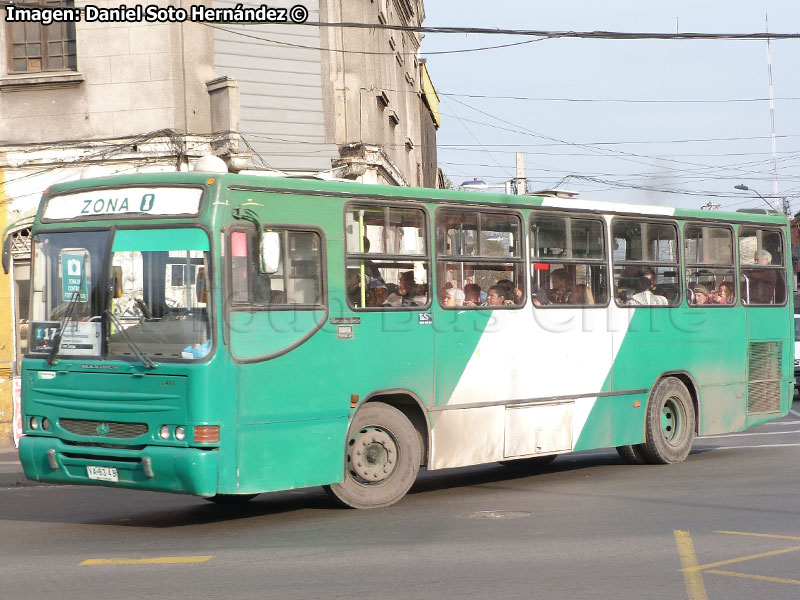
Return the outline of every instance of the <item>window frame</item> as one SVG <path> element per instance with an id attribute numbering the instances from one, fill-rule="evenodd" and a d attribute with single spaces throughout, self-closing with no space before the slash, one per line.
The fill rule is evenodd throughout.
<path id="1" fill-rule="evenodd" d="M 784 307 L 787 305 L 790 293 L 791 280 L 786 271 L 791 258 L 791 252 L 787 253 L 785 232 L 781 227 L 767 224 L 753 223 L 739 223 L 737 229 L 735 237 L 737 258 L 739 268 L 737 274 L 737 285 L 741 286 L 741 279 L 744 275 L 744 270 L 760 269 L 777 271 L 783 274 L 784 298 L 783 303 L 773 303 L 767 304 L 744 302 L 744 295 L 739 288 L 742 306 L 749 308 L 759 308 Z M 755 263 L 746 266 L 741 263 L 740 246 L 741 237 L 740 233 L 742 229 L 751 229 L 765 231 L 772 233 L 777 233 L 780 237 L 781 248 L 783 260 L 783 264 L 779 265 L 759 265 Z"/>
<path id="2" fill-rule="evenodd" d="M 730 308 L 738 306 L 741 302 L 741 297 L 737 265 L 738 261 L 738 235 L 731 224 L 716 222 L 692 221 L 684 221 L 682 230 L 681 254 L 683 258 L 683 284 L 684 300 L 689 308 Z M 689 288 L 687 278 L 687 271 L 693 267 L 704 267 L 710 269 L 727 269 L 731 271 L 734 279 L 732 283 L 735 287 L 735 302 L 731 304 L 720 304 L 712 303 L 698 304 L 689 302 Z M 689 227 L 704 227 L 724 229 L 728 230 L 731 235 L 731 264 L 711 263 L 697 263 L 689 262 L 685 246 L 687 238 L 684 231 Z"/>
<path id="3" fill-rule="evenodd" d="M 257 227 L 254 223 L 246 221 L 233 221 L 226 226 L 223 231 L 224 242 L 223 246 L 224 250 L 225 307 L 226 313 L 237 312 L 259 312 L 328 310 L 327 269 L 326 239 L 323 230 L 317 226 L 300 224 L 270 223 L 261 223 L 262 231 L 271 230 L 278 230 L 286 233 L 290 232 L 311 233 L 318 235 L 320 244 L 320 304 L 257 304 L 253 302 L 252 280 L 248 279 L 248 292 L 249 300 L 245 302 L 233 301 L 233 278 L 231 242 L 233 232 L 243 232 L 247 234 L 249 244 L 255 244 L 256 248 L 248 247 L 248 268 L 255 267 L 258 250 L 256 240 Z M 249 253 L 255 249 L 251 259 Z"/>
<path id="4" fill-rule="evenodd" d="M 344 304 L 351 312 L 408 312 L 413 311 L 422 312 L 431 309 L 434 286 L 433 266 L 430 229 L 430 212 L 425 204 L 417 203 L 406 203 L 375 200 L 365 198 L 348 201 L 344 204 L 342 216 L 342 243 L 344 276 L 342 290 L 344 297 Z M 362 260 L 408 262 L 422 262 L 427 265 L 428 283 L 428 297 L 425 305 L 417 306 L 381 306 L 367 307 L 351 306 L 347 294 L 347 279 L 348 265 L 351 260 Z M 424 255 L 416 254 L 356 253 L 350 253 L 347 249 L 347 214 L 354 207 L 375 207 L 404 210 L 416 210 L 421 211 L 423 219 L 422 229 L 426 251 Z"/>
<path id="5" fill-rule="evenodd" d="M 669 225 L 674 229 L 676 236 L 676 263 L 671 263 L 654 261 L 618 260 L 614 258 L 613 252 L 609 252 L 611 263 L 610 275 L 611 281 L 610 294 L 613 294 L 615 306 L 628 309 L 644 308 L 649 309 L 666 309 L 680 307 L 684 301 L 683 289 L 684 285 L 683 241 L 682 230 L 677 220 L 653 218 L 642 216 L 621 215 L 612 217 L 609 224 L 609 241 L 615 239 L 614 232 L 614 225 L 618 222 L 628 221 L 659 225 Z M 649 267 L 655 269 L 659 267 L 675 266 L 677 270 L 680 281 L 678 288 L 679 296 L 674 304 L 658 305 L 638 305 L 620 304 L 616 292 L 615 270 L 616 266 L 632 266 Z"/>
<path id="6" fill-rule="evenodd" d="M 613 268 L 609 264 L 610 253 L 608 224 L 606 219 L 595 213 L 583 213 L 568 211 L 553 212 L 549 211 L 531 211 L 529 216 L 528 229 L 529 240 L 528 249 L 530 259 L 529 263 L 530 267 L 528 274 L 529 286 L 532 290 L 531 277 L 536 264 L 590 265 L 604 266 L 607 270 L 605 278 L 607 293 L 605 302 L 592 304 L 555 304 L 537 305 L 533 303 L 534 309 L 582 309 L 605 308 L 609 306 L 613 288 L 610 284 L 609 273 L 613 277 Z M 603 257 L 599 259 L 580 258 L 539 260 L 535 255 L 535 237 L 532 228 L 535 216 L 562 218 L 567 219 L 568 224 L 572 219 L 595 221 L 600 223 L 603 239 Z"/>
<path id="7" fill-rule="evenodd" d="M 77 72 L 77 29 L 74 21 L 55 21 L 50 25 L 38 24 L 39 34 L 40 56 L 38 57 L 41 62 L 40 69 L 34 70 L 29 68 L 18 70 L 14 68 L 14 46 L 20 44 L 25 47 L 25 56 L 26 64 L 37 57 L 29 57 L 27 50 L 27 33 L 25 42 L 13 42 L 12 27 L 18 23 L 7 22 L 5 28 L 7 67 L 6 71 L 8 75 L 32 75 L 39 74 L 44 76 L 55 73 L 68 73 Z M 60 55 L 65 64 L 60 68 L 50 68 L 49 43 L 56 43 L 48 38 L 52 27 L 60 27 L 65 37 L 72 33 L 72 38 L 56 40 L 62 44 L 62 49 L 71 42 L 75 47 L 74 53 L 67 52 Z M 41 8 L 66 8 L 77 9 L 74 0 L 31 0 L 29 4 L 40 5 Z M 74 67 L 69 65 L 70 59 L 74 60 Z M 24 28 L 29 22 L 20 22 Z M 30 5 L 25 8 L 36 8 Z"/>
<path id="8" fill-rule="evenodd" d="M 513 263 L 522 265 L 522 296 L 523 300 L 520 304 L 491 306 L 445 306 L 439 297 L 437 306 L 444 310 L 519 310 L 527 305 L 526 269 L 528 253 L 528 236 L 525 230 L 526 220 L 522 212 L 517 209 L 498 207 L 451 205 L 441 205 L 436 207 L 434 225 L 434 236 L 436 243 L 436 253 L 437 285 L 439 264 L 456 263 L 467 263 L 502 264 Z M 439 214 L 448 211 L 474 212 L 478 217 L 478 232 L 480 232 L 480 214 L 498 214 L 515 217 L 518 221 L 520 236 L 520 257 L 489 257 L 482 255 L 453 255 L 439 254 Z M 480 243 L 480 233 L 478 233 L 478 240 Z"/>

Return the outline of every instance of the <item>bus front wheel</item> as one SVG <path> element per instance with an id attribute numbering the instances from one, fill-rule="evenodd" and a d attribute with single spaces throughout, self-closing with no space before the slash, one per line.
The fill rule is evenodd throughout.
<path id="1" fill-rule="evenodd" d="M 383 403 L 375 402 L 364 405 L 356 414 L 350 427 L 346 444 L 344 481 L 324 488 L 337 501 L 347 507 L 364 509 L 386 507 L 400 500 L 407 492 L 416 479 L 421 459 L 419 439 L 416 430 L 409 420 L 400 410 Z"/>
<path id="2" fill-rule="evenodd" d="M 653 390 L 647 407 L 645 443 L 640 447 L 647 461 L 653 464 L 665 464 L 682 462 L 689 454 L 694 439 L 696 418 L 691 396 L 683 383 L 674 377 L 668 377 L 659 381 Z"/>

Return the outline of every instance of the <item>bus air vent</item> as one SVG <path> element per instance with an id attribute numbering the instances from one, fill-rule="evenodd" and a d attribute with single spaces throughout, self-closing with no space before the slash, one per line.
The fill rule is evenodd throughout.
<path id="1" fill-rule="evenodd" d="M 772 413 L 780 411 L 781 386 L 782 343 L 777 342 L 755 342 L 749 344 L 748 355 L 748 386 L 747 409 L 748 414 Z"/>
<path id="2" fill-rule="evenodd" d="M 147 424 L 143 423 L 130 423 L 92 420 L 60 419 L 59 424 L 64 430 L 77 435 L 95 437 L 100 436 L 114 438 L 121 438 L 125 439 L 138 437 L 147 433 L 148 429 Z"/>

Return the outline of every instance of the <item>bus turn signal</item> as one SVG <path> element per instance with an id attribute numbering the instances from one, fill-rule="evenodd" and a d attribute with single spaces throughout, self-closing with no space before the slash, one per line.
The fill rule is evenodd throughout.
<path id="1" fill-rule="evenodd" d="M 206 425 L 204 426 L 195 426 L 193 438 L 195 443 L 219 443 L 220 439 L 219 430 L 219 426 L 214 426 Z"/>

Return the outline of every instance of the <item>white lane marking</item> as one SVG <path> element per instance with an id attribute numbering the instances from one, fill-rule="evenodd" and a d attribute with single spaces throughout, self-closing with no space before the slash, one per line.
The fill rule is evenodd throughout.
<path id="1" fill-rule="evenodd" d="M 800 447 L 800 443 L 787 443 L 785 444 L 763 444 L 751 446 L 698 446 L 695 448 L 701 448 L 706 451 L 724 450 L 745 449 L 775 448 L 784 447 Z"/>
<path id="2" fill-rule="evenodd" d="M 790 413 L 795 415 L 796 416 L 800 417 L 800 412 L 796 411 L 792 409 L 790 409 Z"/>
<path id="3" fill-rule="evenodd" d="M 763 424 L 763 426 L 787 425 L 796 425 L 800 424 L 800 421 L 785 421 L 779 420 Z"/>
<path id="4" fill-rule="evenodd" d="M 741 433 L 724 434 L 709 436 L 703 436 L 697 439 L 706 439 L 710 440 L 723 438 L 738 437 L 760 436 L 765 435 L 780 435 L 796 433 L 800 433 L 800 430 L 787 430 L 789 431 L 769 432 Z"/>

